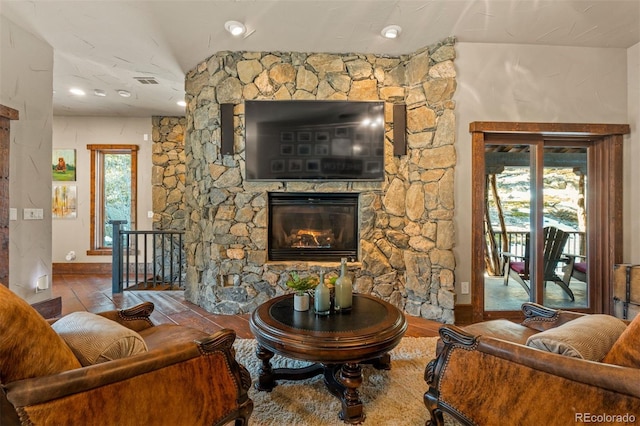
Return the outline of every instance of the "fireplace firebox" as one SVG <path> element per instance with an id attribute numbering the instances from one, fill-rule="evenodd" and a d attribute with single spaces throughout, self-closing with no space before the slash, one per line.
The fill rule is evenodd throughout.
<path id="1" fill-rule="evenodd" d="M 348 193 L 269 193 L 268 252 L 269 260 L 339 261 L 343 256 L 352 261 L 357 260 L 358 226 L 358 194 Z"/>

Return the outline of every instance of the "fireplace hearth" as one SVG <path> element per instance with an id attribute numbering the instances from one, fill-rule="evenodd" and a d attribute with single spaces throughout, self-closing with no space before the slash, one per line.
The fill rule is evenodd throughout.
<path id="1" fill-rule="evenodd" d="M 358 244 L 358 194 L 348 193 L 269 193 L 269 199 L 268 252 L 269 260 L 280 261 L 339 261 L 343 256 L 352 261 L 357 261 Z"/>

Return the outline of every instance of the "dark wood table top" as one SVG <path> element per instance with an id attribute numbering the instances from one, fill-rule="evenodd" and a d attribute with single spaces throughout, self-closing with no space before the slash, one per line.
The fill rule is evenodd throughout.
<path id="1" fill-rule="evenodd" d="M 376 358 L 384 355 L 398 344 L 407 328 L 406 320 L 402 312 L 396 307 L 376 297 L 360 294 L 354 294 L 352 309 L 347 313 L 335 313 L 325 316 L 316 315 L 312 307 L 307 311 L 300 312 L 293 309 L 293 294 L 288 294 L 271 299 L 258 307 L 250 317 L 250 328 L 259 344 L 269 351 L 291 358 L 328 364 L 335 363 L 356 363 Z"/>

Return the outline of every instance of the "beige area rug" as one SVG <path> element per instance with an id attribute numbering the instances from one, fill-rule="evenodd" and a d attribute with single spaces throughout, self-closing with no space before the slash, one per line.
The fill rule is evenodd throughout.
<path id="1" fill-rule="evenodd" d="M 423 396 L 427 389 L 423 376 L 426 365 L 434 357 L 437 338 L 419 338 L 405 337 L 391 353 L 392 365 L 390 371 L 378 370 L 368 365 L 362 366 L 363 382 L 359 389 L 366 417 L 364 425 L 422 426 L 430 416 L 423 402 Z M 252 387 L 248 394 L 254 402 L 254 409 L 250 419 L 250 425 L 263 426 L 299 425 L 310 426 L 345 425 L 338 416 L 341 406 L 339 400 L 328 392 L 325 386 L 322 374 L 309 379 L 297 381 L 279 380 L 277 386 L 270 392 L 261 392 Z M 234 344 L 237 359 L 249 370 L 254 384 L 256 382 L 261 361 L 254 354 L 256 342 L 252 339 L 238 339 Z M 301 367 L 309 364 L 275 355 L 272 359 L 272 368 L 287 367 Z"/>

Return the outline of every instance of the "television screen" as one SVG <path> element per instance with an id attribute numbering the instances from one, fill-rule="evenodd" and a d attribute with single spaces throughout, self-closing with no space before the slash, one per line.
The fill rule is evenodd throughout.
<path id="1" fill-rule="evenodd" d="M 297 100 L 287 101 L 247 100 L 245 104 L 245 127 L 246 179 L 250 181 L 263 180 L 366 180 L 373 181 L 384 180 L 384 101 L 307 101 Z"/>

